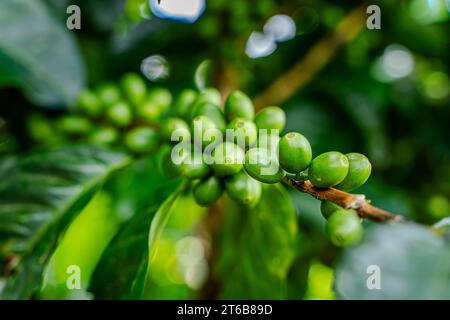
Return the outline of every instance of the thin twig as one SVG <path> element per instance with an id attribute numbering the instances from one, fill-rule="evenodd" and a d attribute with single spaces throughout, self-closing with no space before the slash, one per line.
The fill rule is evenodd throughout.
<path id="1" fill-rule="evenodd" d="M 302 60 L 289 69 L 289 71 L 279 77 L 267 88 L 254 99 L 255 108 L 259 110 L 265 106 L 272 105 L 280 105 L 286 101 L 311 80 L 332 58 L 336 53 L 340 46 L 350 42 L 360 33 L 365 25 L 365 6 L 359 6 L 351 11 L 337 26 L 333 33 L 324 37 L 311 48 Z"/>
<path id="2" fill-rule="evenodd" d="M 365 195 L 359 194 L 352 194 L 333 188 L 320 188 L 314 187 L 310 181 L 297 181 L 291 178 L 286 177 L 283 181 L 283 183 L 292 187 L 302 192 L 307 193 L 318 199 L 332 202 L 344 208 L 356 210 L 361 217 L 367 219 L 378 222 L 394 221 L 398 222 L 403 221 L 403 217 L 375 207 L 367 202 Z"/>

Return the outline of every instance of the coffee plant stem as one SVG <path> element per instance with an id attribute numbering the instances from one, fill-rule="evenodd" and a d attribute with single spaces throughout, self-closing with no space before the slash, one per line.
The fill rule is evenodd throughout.
<path id="1" fill-rule="evenodd" d="M 284 177 L 283 183 L 302 192 L 307 193 L 318 199 L 323 200 L 330 201 L 339 205 L 344 208 L 356 210 L 362 218 L 378 222 L 394 221 L 398 222 L 403 221 L 403 217 L 373 206 L 366 201 L 365 195 L 359 194 L 352 194 L 333 188 L 320 188 L 314 187 L 310 181 L 297 181 L 288 177 Z"/>
<path id="2" fill-rule="evenodd" d="M 338 25 L 333 33 L 324 37 L 315 44 L 302 59 L 289 69 L 289 71 L 279 77 L 261 93 L 255 97 L 254 102 L 256 111 L 268 105 L 281 105 L 300 90 L 304 86 L 333 58 L 340 46 L 350 42 L 362 31 L 365 25 L 365 6 L 358 6 L 349 13 Z"/>

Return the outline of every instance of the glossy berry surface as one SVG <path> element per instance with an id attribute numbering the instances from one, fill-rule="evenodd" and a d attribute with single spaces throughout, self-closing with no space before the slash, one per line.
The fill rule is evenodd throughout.
<path id="1" fill-rule="evenodd" d="M 226 178 L 225 185 L 228 195 L 234 200 L 238 203 L 249 207 L 253 207 L 257 205 L 261 197 L 262 191 L 262 186 L 260 182 L 256 180 L 251 177 L 244 171 L 240 171 L 240 172 L 230 177 Z"/>
<path id="2" fill-rule="evenodd" d="M 107 116 L 110 121 L 115 125 L 119 127 L 123 127 L 127 126 L 132 123 L 133 117 L 133 116 L 131 108 L 127 103 L 123 102 L 119 102 L 114 104 L 107 109 Z"/>
<path id="3" fill-rule="evenodd" d="M 344 180 L 348 172 L 349 165 L 348 160 L 345 155 L 339 152 L 331 151 L 322 154 L 313 159 L 309 168 L 308 176 L 312 184 L 317 187 L 332 187 L 338 184 Z"/>
<path id="4" fill-rule="evenodd" d="M 197 116 L 192 120 L 191 127 L 191 134 L 193 141 L 197 146 L 201 146 L 206 147 L 210 144 L 215 142 L 222 137 L 222 134 L 213 121 L 209 117 L 205 116 Z"/>
<path id="5" fill-rule="evenodd" d="M 363 235 L 363 228 L 361 224 L 359 216 L 355 212 L 348 210 L 341 209 L 335 212 L 329 217 L 327 225 L 327 232 L 333 244 L 337 246 L 344 247 L 353 244 L 358 243 L 361 239 Z"/>
<path id="6" fill-rule="evenodd" d="M 253 120 L 254 116 L 254 108 L 253 104 L 251 100 L 247 95 L 240 91 L 233 91 L 228 97 L 225 103 L 224 112 L 225 112 L 225 116 L 228 121 L 232 121 L 236 118 L 240 118 L 248 120 Z"/>
<path id="7" fill-rule="evenodd" d="M 187 123 L 183 119 L 179 118 L 169 118 L 164 121 L 160 129 L 161 137 L 165 142 L 169 143 L 173 142 L 175 143 L 183 141 L 189 141 L 191 136 L 189 127 Z"/>
<path id="8" fill-rule="evenodd" d="M 238 173 L 243 167 L 244 160 L 245 156 L 243 149 L 231 142 L 224 142 L 217 145 L 211 154 L 213 163 L 212 162 L 211 166 L 216 175 L 220 176 L 224 176 L 231 175 Z"/>
<path id="9" fill-rule="evenodd" d="M 345 191 L 351 191 L 358 188 L 364 184 L 368 180 L 370 176 L 372 167 L 369 159 L 365 156 L 359 153 L 347 153 L 346 156 L 349 162 L 349 168 L 348 173 L 344 180 L 335 187 Z"/>
<path id="10" fill-rule="evenodd" d="M 203 161 L 203 157 L 201 153 L 192 149 L 190 156 L 186 157 L 181 165 L 180 164 L 181 174 L 188 179 L 200 179 L 204 178 L 210 174 L 210 169 L 207 164 Z"/>
<path id="11" fill-rule="evenodd" d="M 206 116 L 211 119 L 219 130 L 224 131 L 226 127 L 226 122 L 223 114 L 220 108 L 216 105 L 208 102 L 209 103 L 202 103 L 197 106 L 195 116 Z"/>
<path id="12" fill-rule="evenodd" d="M 247 151 L 245 159 L 245 169 L 248 174 L 255 179 L 262 182 L 270 184 L 276 183 L 281 181 L 285 177 L 286 173 L 279 165 L 278 160 L 274 154 L 270 153 L 267 149 L 261 148 L 254 148 Z"/>
<path id="13" fill-rule="evenodd" d="M 196 99 L 198 94 L 195 90 L 191 89 L 187 89 L 183 90 L 175 101 L 173 108 L 176 115 L 184 119 L 187 119 L 191 108 Z"/>
<path id="14" fill-rule="evenodd" d="M 304 136 L 299 133 L 294 132 L 290 132 L 282 137 L 279 142 L 279 160 L 280 164 L 284 170 L 290 173 L 298 173 L 308 167 L 312 159 L 312 151 L 311 146 L 309 142 Z"/>
<path id="15" fill-rule="evenodd" d="M 125 144 L 128 148 L 130 150 L 135 153 L 149 153 L 156 150 L 159 145 L 160 137 L 158 133 L 154 129 L 146 127 L 139 128 L 135 128 L 131 130 L 126 134 L 125 139 Z"/>
<path id="16" fill-rule="evenodd" d="M 98 117 L 103 113 L 104 109 L 101 102 L 98 98 L 92 91 L 88 90 L 82 92 L 78 98 L 78 107 L 80 111 L 93 118 L 97 118 Z"/>
<path id="17" fill-rule="evenodd" d="M 238 145 L 242 148 L 245 149 L 252 146 L 256 143 L 257 139 L 257 128 L 255 124 L 251 121 L 241 118 L 237 118 L 228 123 L 226 135 L 227 134 L 227 139 L 231 138 L 228 135 L 232 136 L 231 141 Z"/>
<path id="18" fill-rule="evenodd" d="M 254 121 L 259 129 L 264 129 L 268 130 L 272 129 L 281 131 L 285 128 L 286 118 L 285 112 L 281 108 L 274 106 L 270 107 L 267 107 L 261 110 L 255 117 Z"/>
<path id="19" fill-rule="evenodd" d="M 325 219 L 327 219 L 335 212 L 339 210 L 343 209 L 343 208 L 336 204 L 332 202 L 323 200 L 321 203 L 320 209 L 322 214 Z"/>
<path id="20" fill-rule="evenodd" d="M 194 198 L 199 205 L 204 206 L 208 206 L 212 204 L 219 199 L 222 194 L 224 190 L 222 185 L 220 179 L 214 176 L 205 179 L 200 182 L 195 186 L 193 190 L 193 194 Z"/>
<path id="21" fill-rule="evenodd" d="M 137 74 L 133 73 L 129 73 L 123 77 L 121 82 L 123 90 L 127 99 L 132 102 L 134 106 L 138 106 L 145 102 L 146 97 L 147 93 L 147 87 L 144 80 Z"/>

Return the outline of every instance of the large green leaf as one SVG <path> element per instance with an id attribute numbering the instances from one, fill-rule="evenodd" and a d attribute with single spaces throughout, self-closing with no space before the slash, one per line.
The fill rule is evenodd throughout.
<path id="1" fill-rule="evenodd" d="M 45 264 L 54 249 L 60 234 L 80 211 L 85 207 L 103 181 L 114 171 L 128 164 L 131 160 L 123 154 L 98 148 L 83 146 L 66 148 L 34 154 L 22 159 L 8 158 L 0 163 L 0 175 L 2 179 L 0 183 L 0 238 L 2 242 L 0 249 L 0 256 L 19 258 L 20 264 L 13 270 L 14 276 L 10 277 L 2 294 L 3 298 L 11 299 L 18 298 L 29 298 L 35 291 L 40 281 Z"/>
<path id="2" fill-rule="evenodd" d="M 2 74 L 0 82 L 15 82 L 24 88 L 27 93 L 36 103 L 47 106 L 64 105 L 73 101 L 85 84 L 85 75 L 84 66 L 77 46 L 72 34 L 63 23 L 58 22 L 51 15 L 42 0 L 29 1 L 25 0 L 1 0 L 0 5 L 0 70 Z M 13 66 L 11 62 L 18 66 Z"/>
<path id="3" fill-rule="evenodd" d="M 163 176 L 154 171 L 153 176 L 149 179 L 152 183 L 150 188 L 145 188 L 147 201 L 145 209 L 135 204 L 139 211 L 127 223 L 123 225 L 103 254 L 101 259 L 91 280 L 91 286 L 89 291 L 93 293 L 96 299 L 136 299 L 140 298 L 145 284 L 147 272 L 148 250 L 148 240 L 150 225 L 162 201 L 168 197 L 178 185 L 178 181 L 166 182 Z M 111 283 L 110 279 L 116 279 Z M 163 212 L 162 208 L 159 212 Z"/>
<path id="4" fill-rule="evenodd" d="M 297 235 L 297 222 L 295 209 L 287 192 L 282 186 L 266 185 L 263 191 L 262 199 L 258 206 L 253 209 L 237 208 L 230 207 L 226 214 L 222 232 L 219 238 L 219 247 L 217 252 L 221 255 L 218 259 L 218 267 L 216 271 L 220 275 L 222 288 L 220 298 L 231 299 L 282 299 L 287 297 L 286 277 L 295 255 Z"/>
<path id="5" fill-rule="evenodd" d="M 432 233 L 428 228 L 414 224 L 377 225 L 370 228 L 366 233 L 363 243 L 346 251 L 336 269 L 335 284 L 338 297 L 346 299 L 450 299 L 450 245 L 443 238 Z"/>

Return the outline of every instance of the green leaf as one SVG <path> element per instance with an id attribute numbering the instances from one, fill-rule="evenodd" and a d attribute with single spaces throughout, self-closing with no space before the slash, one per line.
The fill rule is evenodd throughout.
<path id="1" fill-rule="evenodd" d="M 347 249 L 336 269 L 335 279 L 335 285 L 338 297 L 346 299 L 450 299 L 450 246 L 443 238 L 432 233 L 428 228 L 411 223 L 373 226 L 367 230 L 363 243 L 355 247 Z M 376 289 L 378 283 L 380 289 Z"/>
<path id="2" fill-rule="evenodd" d="M 231 207 L 226 213 L 226 218 L 223 224 L 223 229 L 219 237 L 219 247 L 216 252 L 221 255 L 218 259 L 218 268 L 217 272 L 221 277 L 222 291 L 219 298 L 230 299 L 282 299 L 287 297 L 287 290 L 286 277 L 295 256 L 297 240 L 297 222 L 295 209 L 287 192 L 281 185 L 264 185 L 262 200 L 255 209 L 237 208 Z"/>
<path id="3" fill-rule="evenodd" d="M 2 297 L 6 299 L 22 299 L 31 297 L 35 292 L 40 281 L 44 267 L 55 247 L 60 233 L 64 231 L 78 213 L 85 207 L 102 183 L 111 173 L 128 164 L 131 160 L 123 154 L 98 148 L 83 146 L 70 147 L 34 154 L 21 159 L 13 158 L 8 158 L 0 163 L 0 214 L 0 238 L 2 242 L 0 249 L 0 257 L 13 257 L 18 258 L 20 262 L 17 267 L 13 269 L 14 276 L 10 277 L 6 286 L 2 293 Z"/>
<path id="4" fill-rule="evenodd" d="M 58 21 L 52 16 L 42 0 L 29 1 L 25 0 L 1 0 L 0 5 L 0 70 L 9 72 L 12 74 L 5 74 L 0 78 L 0 82 L 18 82 L 32 100 L 41 105 L 50 106 L 68 104 L 74 100 L 85 85 L 85 69 L 77 46 L 73 36 L 66 26 Z M 7 61 L 11 61 L 18 66 L 7 65 Z"/>
<path id="5" fill-rule="evenodd" d="M 139 299 L 145 284 L 148 256 L 148 235 L 151 222 L 161 202 L 169 196 L 178 185 L 179 181 L 167 182 L 160 172 L 148 168 L 145 173 L 140 170 L 132 170 L 133 175 L 128 174 L 128 179 L 122 175 L 117 181 L 117 185 L 120 189 L 114 194 L 124 199 L 117 204 L 117 209 L 123 212 L 124 208 L 133 208 L 136 212 L 131 219 L 124 224 L 104 252 L 91 280 L 90 292 L 94 293 L 95 299 Z M 125 205 L 123 201 L 129 201 L 136 193 L 136 188 L 145 190 L 145 197 L 140 197 L 131 203 Z M 149 164 L 156 165 L 155 161 L 146 161 Z M 140 167 L 147 168 L 148 164 Z M 115 279 L 114 283 L 109 279 Z M 124 188 L 128 188 L 128 193 Z"/>

